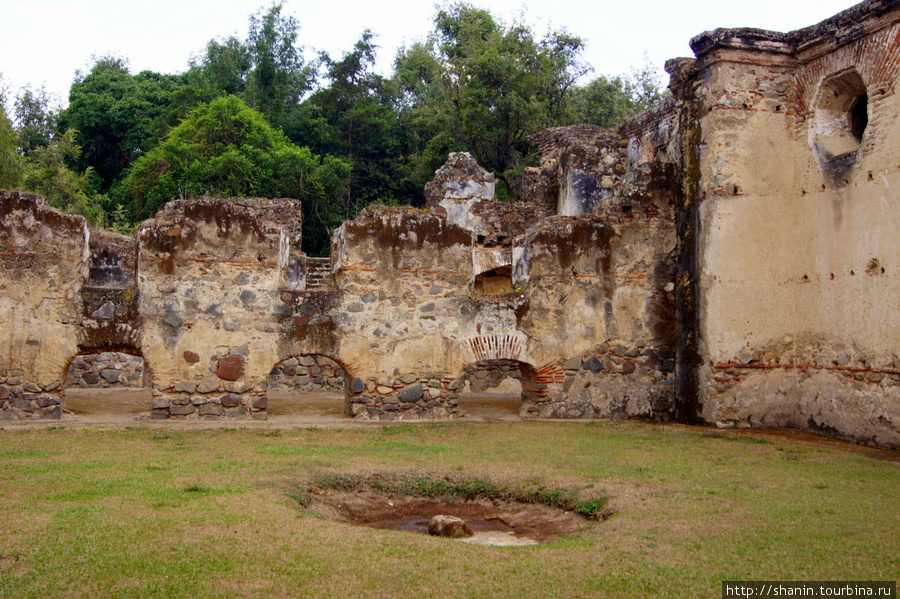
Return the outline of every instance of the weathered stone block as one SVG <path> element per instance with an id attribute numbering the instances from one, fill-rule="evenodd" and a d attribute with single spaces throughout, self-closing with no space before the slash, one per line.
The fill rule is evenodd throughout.
<path id="1" fill-rule="evenodd" d="M 428 531 L 429 535 L 449 538 L 467 538 L 474 535 L 472 528 L 465 520 L 454 516 L 444 515 L 436 515 L 429 520 L 428 527 Z"/>
<path id="2" fill-rule="evenodd" d="M 164 323 L 173 328 L 180 328 L 183 323 L 183 319 L 177 313 L 169 311 L 170 312 L 166 312 L 162 319 Z"/>
<path id="3" fill-rule="evenodd" d="M 192 414 L 196 411 L 196 407 L 189 403 L 185 405 L 170 405 L 169 410 L 170 415 L 176 416 L 179 415 L 188 415 Z"/>
<path id="4" fill-rule="evenodd" d="M 581 357 L 577 357 L 573 358 L 569 358 L 564 362 L 563 367 L 566 370 L 577 370 L 581 369 L 582 365 L 582 361 Z"/>
<path id="5" fill-rule="evenodd" d="M 239 381 L 229 382 L 224 385 L 225 390 L 231 393 L 235 393 L 239 394 L 244 393 L 251 389 L 252 385 L 249 381 L 243 380 L 237 380 Z"/>
<path id="6" fill-rule="evenodd" d="M 154 397 L 152 400 L 152 408 L 155 410 L 168 409 L 171 403 L 170 398 L 166 397 Z"/>
<path id="7" fill-rule="evenodd" d="M 238 356 L 229 356 L 220 358 L 218 362 L 217 373 L 218 377 L 230 381 L 235 381 L 240 378 L 242 366 L 242 359 Z"/>
<path id="8" fill-rule="evenodd" d="M 175 384 L 174 388 L 174 392 L 179 393 L 188 393 L 192 394 L 196 392 L 197 386 L 196 382 L 186 381 L 182 381 Z"/>
<path id="9" fill-rule="evenodd" d="M 227 408 L 231 408 L 237 406 L 241 404 L 241 397 L 236 394 L 229 393 L 222 396 L 220 400 L 221 405 Z"/>
<path id="10" fill-rule="evenodd" d="M 114 384 L 119 383 L 121 378 L 121 371 L 113 369 L 108 368 L 100 371 L 100 375 L 107 383 Z"/>
<path id="11" fill-rule="evenodd" d="M 224 414 L 225 409 L 222 405 L 214 403 L 206 403 L 197 407 L 198 415 L 203 416 L 214 415 L 216 416 Z"/>
<path id="12" fill-rule="evenodd" d="M 597 372 L 604 369 L 604 366 L 601 360 L 596 356 L 593 355 L 584 360 L 583 370 L 587 370 L 593 372 Z"/>
<path id="13" fill-rule="evenodd" d="M 205 378 L 197 385 L 196 390 L 197 393 L 211 393 L 217 390 L 219 386 L 219 381 L 218 377 L 214 376 L 210 376 Z"/>
<path id="14" fill-rule="evenodd" d="M 415 402 L 423 396 L 424 392 L 424 388 L 421 383 L 414 383 L 401 389 L 398 394 L 400 400 L 406 403 Z"/>

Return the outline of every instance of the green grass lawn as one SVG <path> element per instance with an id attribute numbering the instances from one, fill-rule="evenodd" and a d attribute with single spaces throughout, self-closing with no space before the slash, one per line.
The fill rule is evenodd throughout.
<path id="1" fill-rule="evenodd" d="M 897 580 L 900 569 L 900 467 L 852 453 L 719 436 L 692 430 L 635 423 L 526 423 L 518 424 L 433 424 L 337 429 L 171 431 L 165 428 L 0 429 L 0 597 L 318 597 L 720 597 L 722 580 Z M 323 520 L 300 508 L 289 494 L 312 475 L 328 473 L 412 472 L 459 477 L 483 476 L 503 483 L 530 481 L 591 489 L 608 494 L 618 514 L 565 539 L 536 547 L 484 547 L 408 533 L 372 529 Z"/>

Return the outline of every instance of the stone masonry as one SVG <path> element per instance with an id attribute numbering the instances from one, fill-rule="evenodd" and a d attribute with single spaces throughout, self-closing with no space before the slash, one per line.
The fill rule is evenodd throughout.
<path id="1" fill-rule="evenodd" d="M 541 164 L 525 171 L 522 202 L 501 202 L 494 197 L 494 177 L 466 153 L 453 153 L 425 189 L 426 209 L 370 207 L 334 232 L 330 260 L 307 258 L 300 249 L 300 208 L 296 200 L 210 199 L 172 201 L 131 239 L 88 230 L 83 219 L 53 211 L 38 196 L 0 191 L 0 419 L 62 417 L 66 386 L 142 384 L 153 388 L 152 418 L 267 418 L 267 389 L 343 390 L 347 416 L 371 420 L 446 419 L 460 416 L 459 392 L 487 389 L 509 375 L 522 386 L 522 415 L 549 418 L 642 418 L 741 426 L 796 426 L 869 443 L 900 447 L 900 304 L 900 244 L 897 79 L 900 69 L 900 0 L 870 0 L 817 25 L 788 34 L 740 28 L 705 32 L 690 42 L 696 57 L 669 60 L 671 99 L 611 130 L 582 124 L 537 132 L 529 139 L 540 151 Z"/>

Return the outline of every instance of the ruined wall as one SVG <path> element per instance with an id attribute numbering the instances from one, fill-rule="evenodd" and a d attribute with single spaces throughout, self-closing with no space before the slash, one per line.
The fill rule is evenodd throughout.
<path id="1" fill-rule="evenodd" d="M 333 252 L 340 299 L 330 330 L 330 342 L 354 370 L 350 412 L 358 417 L 391 418 L 456 415 L 456 397 L 464 379 L 476 371 L 489 372 L 496 364 L 518 365 L 523 391 L 523 413 L 543 417 L 670 417 L 673 409 L 675 337 L 674 281 L 675 263 L 674 193 L 678 188 L 678 171 L 653 152 L 627 152 L 631 146 L 677 143 L 674 124 L 662 134 L 632 122 L 627 133 L 603 132 L 600 136 L 615 153 L 617 161 L 591 170 L 597 189 L 609 169 L 619 165 L 621 174 L 589 215 L 545 217 L 526 203 L 516 235 L 488 234 L 480 215 L 495 208 L 513 212 L 513 206 L 484 199 L 458 199 L 460 189 L 482 189 L 485 176 L 469 156 L 453 155 L 427 189 L 433 213 L 408 209 L 368 209 L 358 219 L 345 223 L 336 236 Z M 538 187 L 560 190 L 568 172 L 552 157 L 544 163 Z M 582 128 L 552 130 L 554 142 L 576 155 Z M 585 153 L 598 158 L 605 151 L 594 146 Z"/>
<path id="2" fill-rule="evenodd" d="M 62 214 L 46 205 L 41 197 L 15 192 L 0 191 L 0 330 L 0 418 L 61 417 L 60 392 L 69 360 L 76 355 L 81 331 L 81 289 L 88 260 L 88 228 L 83 217 Z"/>
<path id="3" fill-rule="evenodd" d="M 293 200 L 203 200 L 170 202 L 154 219 L 144 222 L 137 233 L 142 350 L 149 369 L 155 394 L 153 402 L 154 417 L 198 415 L 207 417 L 252 415 L 265 418 L 265 386 L 270 371 L 280 359 L 276 342 L 285 310 L 281 294 L 295 283 L 300 243 L 299 201 Z"/>
<path id="4" fill-rule="evenodd" d="M 691 44 L 698 57 L 682 92 L 689 100 L 692 143 L 686 144 L 685 155 L 696 163 L 694 196 L 698 239 L 696 268 L 701 362 L 697 367 L 700 414 L 705 421 L 756 426 L 797 426 L 890 445 L 900 445 L 900 363 L 898 352 L 900 325 L 895 317 L 900 288 L 900 224 L 896 192 L 900 185 L 896 140 L 900 131 L 895 88 L 900 59 L 900 13 L 895 2 L 867 2 L 820 25 L 789 34 L 744 30 L 719 30 L 696 37 Z"/>
<path id="5" fill-rule="evenodd" d="M 296 200 L 177 200 L 139 228 L 136 240 L 88 231 L 83 220 L 51 210 L 36 196 L 0 193 L 0 418 L 60 416 L 59 390 L 66 385 L 146 384 L 154 388 L 153 417 L 265 417 L 267 386 L 344 390 L 347 414 L 360 419 L 452 418 L 459 415 L 458 394 L 464 386 L 514 373 L 522 388 L 524 414 L 555 418 L 640 417 L 754 426 L 798 426 L 863 441 L 900 447 L 900 325 L 895 317 L 900 289 L 898 122 L 896 83 L 900 65 L 900 0 L 869 0 L 818 25 L 788 34 L 746 29 L 708 31 L 691 41 L 697 58 L 669 61 L 671 99 L 609 131 L 589 125 L 547 129 L 529 138 L 541 153 L 541 165 L 525 172 L 522 203 L 498 202 L 493 177 L 465 153 L 453 154 L 425 190 L 428 209 L 370 207 L 335 231 L 331 261 L 307 258 L 300 250 L 300 207 Z"/>

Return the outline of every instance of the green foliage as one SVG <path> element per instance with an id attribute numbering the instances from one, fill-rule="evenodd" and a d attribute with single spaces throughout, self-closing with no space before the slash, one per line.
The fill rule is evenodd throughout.
<path id="1" fill-rule="evenodd" d="M 201 57 L 191 61 L 192 69 L 198 77 L 199 82 L 208 87 L 217 94 L 228 95 L 239 95 L 245 92 L 248 74 L 252 66 L 250 51 L 237 37 L 231 36 L 222 41 L 211 40 L 207 43 L 205 51 Z"/>
<path id="2" fill-rule="evenodd" d="M 353 168 L 347 180 L 344 201 L 344 218 L 351 218 L 364 206 L 375 202 L 386 203 L 403 194 L 397 183 L 397 162 L 401 160 L 402 137 L 394 107 L 397 100 L 398 89 L 396 85 L 373 72 L 377 47 L 373 42 L 374 35 L 367 29 L 353 48 L 339 60 L 333 60 L 327 55 L 321 56 L 330 85 L 314 93 L 294 114 L 288 128 L 290 137 L 299 143 L 313 145 L 321 152 L 339 156 L 350 162 Z"/>
<path id="3" fill-rule="evenodd" d="M 501 23 L 487 10 L 459 1 L 438 8 L 429 37 L 399 51 L 391 78 L 376 74 L 376 34 L 368 30 L 339 59 L 323 54 L 314 62 L 304 61 L 298 20 L 278 2 L 251 15 L 245 40 L 234 36 L 208 41 L 185 74 L 130 73 L 126 60 L 115 56 L 98 57 L 87 73 L 79 73 L 71 88 L 68 107 L 59 112 L 44 89 L 23 89 L 16 100 L 14 113 L 0 117 L 0 186 L 50 190 L 53 203 L 126 233 L 171 198 L 204 196 L 297 196 L 304 205 L 304 244 L 310 254 L 327 254 L 332 229 L 370 203 L 421 205 L 423 187 L 452 151 L 467 150 L 498 177 L 497 197 L 508 202 L 518 199 L 525 167 L 536 164 L 536 154 L 526 137 L 546 127 L 587 122 L 609 127 L 663 98 L 655 69 L 646 64 L 625 77 L 598 77 L 586 85 L 575 84 L 588 70 L 581 62 L 582 40 L 561 29 L 540 34 L 524 22 Z M 234 104 L 216 104 L 216 99 L 235 95 L 257 112 L 252 117 Z"/>
<path id="4" fill-rule="evenodd" d="M 98 176 L 100 192 L 109 190 L 133 160 L 153 147 L 165 131 L 157 123 L 175 94 L 186 83 L 182 75 L 162 75 L 147 70 L 131 76 L 125 61 L 112 57 L 104 57 L 97 60 L 89 73 L 74 82 L 69 93 L 69 106 L 59 114 L 61 130 L 75 129 L 83 152 L 73 165 L 84 173 L 90 166 Z"/>
<path id="5" fill-rule="evenodd" d="M 424 171 L 430 169 L 438 158 L 445 159 L 447 150 L 469 150 L 486 169 L 493 171 L 514 195 L 517 191 L 522 163 L 530 149 L 527 136 L 548 126 L 558 124 L 565 114 L 568 90 L 586 70 L 578 59 L 584 43 L 580 39 L 560 30 L 539 37 L 524 23 L 500 24 L 486 11 L 464 3 L 454 3 L 437 12 L 434 22 L 434 30 L 427 43 L 420 43 L 401 53 L 396 62 L 397 79 L 403 87 L 412 122 L 428 140 L 421 150 Z"/>
<path id="6" fill-rule="evenodd" d="M 17 136 L 10 120 L 7 115 L 3 102 L 0 100 L 0 189 L 14 189 L 17 185 L 20 177 L 22 166 L 22 159 L 17 150 Z"/>
<path id="7" fill-rule="evenodd" d="M 249 105 L 257 109 L 273 122 L 298 103 L 302 95 L 310 88 L 314 75 L 313 70 L 304 65 L 301 49 L 297 45 L 299 25 L 295 17 L 282 15 L 282 4 L 274 4 L 265 12 L 261 11 L 251 17 L 246 49 L 251 67 L 247 75 L 246 100 Z"/>
<path id="8" fill-rule="evenodd" d="M 571 124 L 588 123 L 608 128 L 616 125 L 626 119 L 664 100 L 670 94 L 661 87 L 659 76 L 655 68 L 646 60 L 642 67 L 632 69 L 630 76 L 620 76 L 612 77 L 600 76 L 584 86 L 576 87 L 571 90 L 571 100 L 566 122 Z"/>
<path id="9" fill-rule="evenodd" d="M 393 496 L 423 497 L 445 501 L 471 500 L 482 498 L 538 504 L 578 513 L 588 518 L 599 519 L 609 499 L 605 494 L 593 495 L 584 500 L 580 500 L 581 490 L 568 487 L 548 487 L 534 481 L 512 487 L 498 484 L 485 477 L 455 478 L 448 476 L 438 478 L 430 475 L 418 474 L 388 473 L 368 475 L 337 473 L 328 473 L 315 476 L 311 484 L 320 488 L 351 492 L 369 490 Z"/>
<path id="10" fill-rule="evenodd" d="M 87 193 L 90 170 L 80 175 L 67 167 L 67 161 L 77 161 L 81 150 L 75 141 L 75 130 L 70 130 L 54 138 L 46 147 L 38 146 L 31 149 L 30 157 L 23 167 L 20 182 L 20 188 L 44 196 L 50 205 L 63 211 L 84 216 L 92 226 L 102 227 L 107 224 L 107 216 L 103 208 L 103 202 L 108 200 L 103 195 Z"/>
<path id="11" fill-rule="evenodd" d="M 21 90 L 15 101 L 15 111 L 14 115 L 17 133 L 17 144 L 22 154 L 27 157 L 31 156 L 36 148 L 45 148 L 51 143 L 56 131 L 56 123 L 59 111 L 53 104 L 53 98 L 43 87 L 36 91 L 26 87 Z"/>
<path id="12" fill-rule="evenodd" d="M 609 501 L 609 498 L 605 496 L 594 498 L 579 503 L 575 508 L 575 512 L 589 519 L 603 519 L 608 516 L 609 513 L 604 510 Z"/>
<path id="13" fill-rule="evenodd" d="M 172 199 L 206 196 L 223 197 L 290 197 L 302 200 L 305 214 L 304 225 L 310 228 L 311 251 L 319 252 L 328 247 L 330 231 L 342 221 L 338 200 L 342 184 L 350 170 L 346 163 L 330 156 L 317 157 L 308 149 L 292 145 L 283 134 L 269 126 L 261 115 L 235 96 L 227 96 L 198 107 L 154 149 L 137 160 L 122 183 L 121 192 L 130 199 L 133 216 L 138 219 L 150 217 L 166 202 Z"/>

